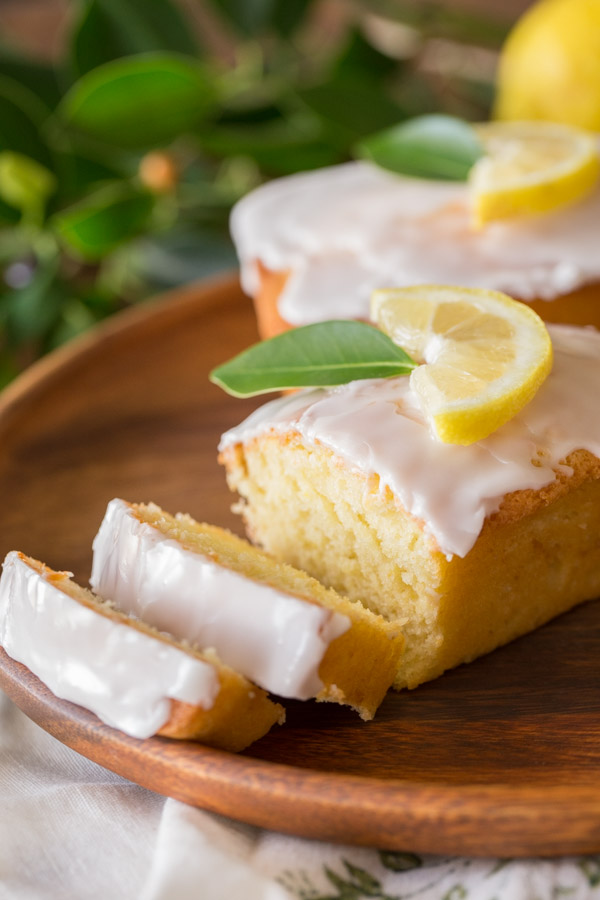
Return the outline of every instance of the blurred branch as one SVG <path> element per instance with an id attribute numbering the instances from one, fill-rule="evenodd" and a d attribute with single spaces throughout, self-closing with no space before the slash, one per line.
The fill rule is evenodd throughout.
<path id="1" fill-rule="evenodd" d="M 387 21 L 398 22 L 417 31 L 423 39 L 442 38 L 463 43 L 498 48 L 507 36 L 509 28 L 512 23 L 512 16 L 499 13 L 500 4 L 494 5 L 494 12 L 490 14 L 489 4 L 486 12 L 474 12 L 470 9 L 463 9 L 455 4 L 439 2 L 439 0 L 357 0 L 364 14 L 376 16 Z"/>

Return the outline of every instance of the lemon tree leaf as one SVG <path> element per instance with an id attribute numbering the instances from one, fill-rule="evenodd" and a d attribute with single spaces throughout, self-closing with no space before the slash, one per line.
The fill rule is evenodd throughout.
<path id="1" fill-rule="evenodd" d="M 199 137 L 201 145 L 206 152 L 217 156 L 238 155 L 248 156 L 272 176 L 279 176 L 330 165 L 340 162 L 339 150 L 325 141 L 321 123 L 310 115 L 307 121 L 299 122 L 283 118 L 245 125 L 224 125 L 217 128 L 204 130 Z"/>
<path id="2" fill-rule="evenodd" d="M 320 84 L 301 89 L 296 96 L 313 112 L 318 116 L 331 132 L 332 142 L 337 138 L 337 142 L 343 147 L 377 128 L 388 126 L 402 117 L 402 111 L 398 105 L 381 90 L 373 91 L 372 86 L 361 75 L 344 74 Z"/>
<path id="3" fill-rule="evenodd" d="M 333 386 L 360 379 L 387 377 L 408 374 L 416 365 L 410 357 L 385 334 L 372 326 L 360 322 L 333 320 L 293 329 L 249 348 L 228 362 L 214 369 L 210 374 L 210 380 L 234 396 L 246 397 L 278 390 L 300 387 Z"/>
<path id="4" fill-rule="evenodd" d="M 41 216 L 47 200 L 55 191 L 57 182 L 54 174 L 35 160 L 21 154 L 10 151 L 2 151 L 0 155 L 0 197 L 9 204 L 27 214 L 37 215 Z"/>
<path id="5" fill-rule="evenodd" d="M 234 29 L 245 36 L 254 37 L 272 29 L 286 38 L 290 36 L 301 24 L 314 4 L 314 0 L 287 0 L 283 3 L 272 0 L 212 0 L 212 4 Z"/>
<path id="6" fill-rule="evenodd" d="M 80 12 L 71 37 L 71 62 L 73 73 L 79 76 L 108 61 L 138 53 L 154 51 L 170 51 L 192 55 L 198 53 L 192 32 L 177 7 L 168 0 L 152 0 L 151 4 L 143 0 L 86 0 L 81 5 Z"/>
<path id="7" fill-rule="evenodd" d="M 418 117 L 368 137 L 358 145 L 356 152 L 359 157 L 372 161 L 381 167 L 397 173 L 415 177 L 444 180 L 465 180 L 474 164 L 485 152 L 473 128 L 467 122 L 451 116 L 435 114 Z"/>
<path id="8" fill-rule="evenodd" d="M 36 160 L 50 169 L 53 165 L 53 159 L 49 149 L 41 135 L 43 125 L 50 112 L 39 100 L 34 93 L 11 78 L 0 76 L 0 121 L 2 125 L 0 132 L 0 150 L 10 150 L 24 155 Z"/>
<path id="9" fill-rule="evenodd" d="M 102 188 L 91 194 L 82 201 L 67 208 L 54 216 L 51 223 L 61 242 L 83 259 L 94 261 L 101 259 L 116 247 L 138 234 L 148 222 L 154 207 L 154 198 L 149 194 L 136 191 L 126 184 L 116 184 Z"/>
<path id="10" fill-rule="evenodd" d="M 0 41 L 0 76 L 8 78 L 33 94 L 37 100 L 49 109 L 54 109 L 61 97 L 61 91 L 57 69 L 54 65 L 41 63 L 36 59 L 23 54 Z"/>
<path id="11" fill-rule="evenodd" d="M 61 103 L 59 112 L 65 124 L 89 136 L 121 148 L 142 149 L 168 143 L 181 134 L 191 132 L 211 112 L 216 99 L 215 79 L 211 79 L 201 64 L 187 57 L 168 53 L 149 53 L 108 62 L 86 74 L 75 83 Z"/>

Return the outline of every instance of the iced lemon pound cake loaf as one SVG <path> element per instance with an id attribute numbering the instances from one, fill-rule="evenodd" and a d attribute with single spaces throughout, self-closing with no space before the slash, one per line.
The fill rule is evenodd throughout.
<path id="1" fill-rule="evenodd" d="M 16 551 L 5 558 L 0 584 L 0 644 L 8 655 L 25 665 L 58 696 L 92 710 L 103 722 L 141 739 L 156 734 L 174 738 L 199 740 L 206 744 L 234 751 L 243 749 L 284 719 L 283 707 L 270 701 L 264 692 L 219 661 L 214 651 L 200 653 L 120 611 L 73 582 L 68 573 L 58 572 Z"/>
<path id="2" fill-rule="evenodd" d="M 202 647 L 214 647 L 224 661 L 270 692 L 286 698 L 327 700 L 352 705 L 365 720 L 371 718 L 393 681 L 404 642 L 400 628 L 326 588 L 305 574 L 272 559 L 241 539 L 218 527 L 198 523 L 188 516 L 171 516 L 155 505 L 131 504 L 118 499 L 111 501 L 95 541 L 91 585 L 100 593 L 112 597 L 119 607 L 172 634 Z"/>
<path id="3" fill-rule="evenodd" d="M 240 507 L 251 539 L 277 557 L 303 569 L 392 621 L 402 621 L 407 644 L 396 675 L 396 687 L 413 687 L 522 634 L 578 603 L 600 595 L 600 334 L 593 329 L 551 326 L 554 366 L 534 397 L 515 416 L 484 439 L 462 446 L 440 441 L 433 435 L 408 377 L 355 381 L 333 389 L 306 391 L 268 403 L 222 437 L 220 453 L 230 487 L 242 497 Z"/>
<path id="4" fill-rule="evenodd" d="M 457 284 L 503 291 L 532 305 L 545 321 L 600 326 L 600 187 L 598 183 L 575 202 L 540 214 L 508 216 L 474 228 L 468 183 L 405 177 L 363 160 L 279 179 L 255 189 L 234 208 L 230 226 L 240 261 L 243 289 L 254 299 L 261 336 L 267 338 L 287 328 L 335 318 L 369 319 L 369 296 L 375 288 L 421 284 Z M 494 177 L 509 179 L 516 163 L 510 140 L 505 141 Z M 535 153 L 528 150 L 519 163 L 525 168 L 524 191 L 537 175 Z M 556 184 L 537 192 L 541 203 L 556 193 Z M 534 148 L 546 162 L 552 151 L 541 151 L 534 141 Z"/>

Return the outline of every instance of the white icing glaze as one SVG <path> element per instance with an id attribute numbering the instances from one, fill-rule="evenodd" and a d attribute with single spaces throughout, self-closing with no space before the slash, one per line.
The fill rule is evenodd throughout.
<path id="1" fill-rule="evenodd" d="M 335 318 L 369 318 L 369 300 L 372 289 L 426 283 L 455 284 L 500 290 L 524 300 L 536 298 L 550 300 L 587 282 L 600 279 L 600 186 L 588 199 L 550 214 L 493 223 L 478 232 L 470 227 L 466 185 L 404 178 L 366 163 L 356 162 L 275 180 L 251 192 L 237 204 L 232 214 L 231 229 L 241 263 L 243 285 L 252 296 L 258 291 L 257 259 L 271 270 L 292 272 L 279 299 L 279 312 L 292 326 Z"/>
<path id="2" fill-rule="evenodd" d="M 431 436 L 407 377 L 354 382 L 331 390 L 309 391 L 270 402 L 222 437 L 220 449 L 270 432 L 296 432 L 309 444 L 320 442 L 362 473 L 378 473 L 382 487 L 388 486 L 408 511 L 420 519 L 445 555 L 465 556 L 478 537 L 486 516 L 497 510 L 505 493 L 528 488 L 539 489 L 553 481 L 560 462 L 575 449 L 586 449 L 600 458 L 600 332 L 567 326 L 549 326 L 554 348 L 554 369 L 533 399 L 518 415 L 484 440 L 466 447 L 441 443 Z M 531 461 L 541 453 L 537 466 Z"/>
<path id="3" fill-rule="evenodd" d="M 331 641 L 351 627 L 348 617 L 308 602 L 219 565 L 203 555 L 188 550 L 153 526 L 139 521 L 128 503 L 118 499 L 111 501 L 93 545 L 94 552 L 91 585 L 100 593 L 111 597 L 121 608 L 166 631 L 203 647 L 214 647 L 224 661 L 264 688 L 283 697 L 305 699 L 316 696 L 323 686 L 318 674 L 319 665 Z"/>
<path id="4" fill-rule="evenodd" d="M 156 733 L 168 721 L 170 714 L 170 698 L 210 709 L 219 691 L 219 679 L 214 667 L 171 645 L 104 616 L 74 599 L 34 569 L 13 550 L 6 557 L 0 582 L 0 643 L 8 655 L 25 665 L 59 697 L 78 704 L 94 712 L 103 722 L 137 738 L 145 738 Z"/>

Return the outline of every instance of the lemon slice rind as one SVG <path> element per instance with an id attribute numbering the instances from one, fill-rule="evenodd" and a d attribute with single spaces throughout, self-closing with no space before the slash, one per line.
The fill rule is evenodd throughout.
<path id="1" fill-rule="evenodd" d="M 477 229 L 492 221 L 526 215 L 543 214 L 580 201 L 593 190 L 600 176 L 600 157 L 597 138 L 590 133 L 561 124 L 540 122 L 498 122 L 475 126 L 476 132 L 486 150 L 486 155 L 476 162 L 469 175 L 469 184 L 473 224 Z"/>
<path id="2" fill-rule="evenodd" d="M 552 347 L 548 331 L 539 316 L 524 304 L 496 291 L 433 285 L 422 285 L 408 288 L 378 290 L 372 294 L 371 317 L 392 339 L 424 364 L 414 369 L 410 377 L 410 383 L 434 436 L 444 443 L 469 444 L 484 439 L 516 415 L 534 396 L 552 368 Z"/>

